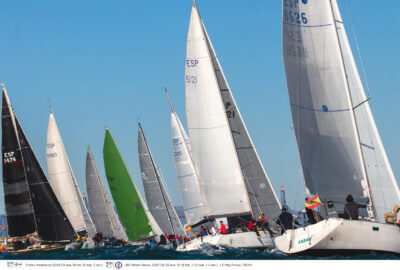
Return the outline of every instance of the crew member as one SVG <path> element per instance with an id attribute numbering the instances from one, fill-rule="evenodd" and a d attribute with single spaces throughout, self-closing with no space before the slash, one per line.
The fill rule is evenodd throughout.
<path id="1" fill-rule="evenodd" d="M 292 215 L 293 214 L 288 213 L 286 208 L 284 207 L 283 206 L 282 211 L 278 218 L 277 223 L 277 224 L 281 226 L 282 232 L 281 230 L 282 235 L 287 229 L 292 229 L 294 225 L 294 224 L 299 225 L 301 225 L 296 221 L 295 221 Z"/>
<path id="2" fill-rule="evenodd" d="M 364 208 L 368 207 L 366 205 L 362 205 L 354 202 L 353 196 L 350 193 L 346 198 L 346 202 L 344 209 L 344 216 L 343 214 L 344 219 L 358 220 L 359 214 L 358 208 Z"/>
<path id="3" fill-rule="evenodd" d="M 227 234 L 227 230 L 222 220 L 220 222 L 220 229 L 219 230 L 220 234 Z"/>

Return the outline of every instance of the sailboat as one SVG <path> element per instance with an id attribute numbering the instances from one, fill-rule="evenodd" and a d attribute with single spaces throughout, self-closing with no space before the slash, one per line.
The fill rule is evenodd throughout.
<path id="1" fill-rule="evenodd" d="M 91 151 L 89 145 L 88 147 L 86 159 L 86 181 L 87 193 L 90 207 L 91 211 L 90 213 L 95 226 L 98 232 L 102 233 L 104 237 L 115 237 L 116 239 L 127 240 L 128 238 L 122 225 L 115 211 L 111 201 L 104 186 L 99 174 Z"/>
<path id="2" fill-rule="evenodd" d="M 40 165 L 18 120 L 14 113 L 5 87 L 2 85 L 2 130 L 3 182 L 5 201 L 5 207 L 7 219 L 9 237 L 23 237 L 29 234 L 37 233 L 41 241 L 50 243 L 54 242 L 67 243 L 73 239 L 75 233 L 72 226 L 64 212 L 51 187 Z"/>
<path id="3" fill-rule="evenodd" d="M 206 30 L 199 14 L 196 1 L 193 5 L 187 40 L 187 48 L 185 74 L 186 98 L 186 112 L 193 159 L 198 175 L 199 186 L 205 200 L 206 220 L 226 219 L 230 229 L 236 233 L 224 235 L 208 236 L 207 241 L 214 244 L 225 244 L 235 247 L 264 248 L 271 246 L 272 242 L 268 232 L 263 232 L 259 239 L 255 232 L 241 232 L 251 218 L 257 219 L 262 212 L 269 221 L 275 218 L 280 214 L 280 205 L 278 201 L 242 119 Z M 198 249 L 200 239 L 187 244 L 185 248 L 190 249 L 192 245 Z"/>
<path id="4" fill-rule="evenodd" d="M 103 150 L 104 164 L 107 179 L 110 190 L 122 223 L 125 228 L 126 233 L 130 241 L 140 241 L 160 236 L 163 233 L 151 214 L 136 187 L 129 173 L 116 144 L 108 128 L 106 130 Z"/>
<path id="5" fill-rule="evenodd" d="M 152 215 L 164 234 L 180 236 L 186 236 L 182 226 L 175 209 L 169 196 L 156 166 L 152 155 L 149 148 L 140 123 L 138 123 L 138 149 L 141 172 L 144 189 L 148 207 Z"/>
<path id="6" fill-rule="evenodd" d="M 95 245 L 91 240 L 96 231 L 83 199 L 74 175 L 61 138 L 52 110 L 51 109 L 47 134 L 46 156 L 47 160 L 48 171 L 50 179 L 50 183 L 53 189 L 76 233 L 83 236 L 87 234 L 90 246 Z"/>
<path id="7" fill-rule="evenodd" d="M 187 223 L 196 226 L 197 223 L 202 223 L 205 215 L 204 199 L 201 193 L 197 176 L 191 153 L 190 141 L 181 123 L 166 89 L 165 92 L 169 101 L 171 109 L 171 134 L 174 160 L 180 193 L 184 209 L 185 216 Z"/>
<path id="8" fill-rule="evenodd" d="M 324 220 L 316 224 L 301 228 L 286 231 L 283 235 L 275 239 L 276 245 L 281 251 L 288 253 L 303 253 L 317 254 L 334 252 L 375 251 L 400 253 L 400 233 L 398 227 L 384 222 L 384 213 L 392 210 L 393 206 L 400 203 L 400 193 L 372 115 L 369 104 L 369 98 L 366 97 L 349 44 L 336 0 L 320 0 L 318 1 L 283 1 L 283 54 L 292 116 L 307 194 L 318 194 L 324 205 L 321 210 Z M 343 213 L 346 198 L 349 193 L 354 197 L 354 201 L 367 206 L 364 218 L 348 220 L 338 217 L 338 213 Z"/>

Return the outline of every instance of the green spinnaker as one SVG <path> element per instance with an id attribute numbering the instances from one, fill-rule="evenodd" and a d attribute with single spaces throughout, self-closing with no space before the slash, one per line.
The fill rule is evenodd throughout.
<path id="1" fill-rule="evenodd" d="M 153 236 L 152 229 L 137 190 L 127 169 L 120 153 L 108 128 L 106 130 L 103 151 L 104 163 L 107 180 L 114 201 L 121 221 L 125 228 L 129 241 L 135 241 Z"/>

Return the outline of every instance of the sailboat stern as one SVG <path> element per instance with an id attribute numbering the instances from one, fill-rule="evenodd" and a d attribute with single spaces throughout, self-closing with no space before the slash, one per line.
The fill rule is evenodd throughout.
<path id="1" fill-rule="evenodd" d="M 275 241 L 277 248 L 286 253 L 292 254 L 297 253 L 319 256 L 329 254 L 348 254 L 373 251 L 381 252 L 400 253 L 400 231 L 398 227 L 392 224 L 381 223 L 368 220 L 347 220 L 336 218 L 331 218 L 316 224 L 294 230 L 288 230 L 281 236 L 276 238 Z"/>

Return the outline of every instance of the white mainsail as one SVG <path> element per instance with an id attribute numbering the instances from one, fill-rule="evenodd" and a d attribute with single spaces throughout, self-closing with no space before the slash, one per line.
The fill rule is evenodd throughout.
<path id="1" fill-rule="evenodd" d="M 338 203 L 343 203 L 348 194 L 352 194 L 356 200 L 366 200 L 369 196 L 368 184 L 358 137 L 357 124 L 354 117 L 352 104 L 339 44 L 330 0 L 321 0 L 319 1 L 303 1 L 295 2 L 283 1 L 283 51 L 286 76 L 293 122 L 306 186 L 310 192 L 314 194 L 319 193 L 322 200 L 332 200 Z"/>
<path id="2" fill-rule="evenodd" d="M 83 200 L 69 162 L 53 113 L 50 112 L 49 122 L 47 136 L 46 156 L 50 183 L 57 197 L 73 227 L 76 233 L 85 230 L 87 231 L 89 238 L 95 235 L 96 231 Z"/>
<path id="3" fill-rule="evenodd" d="M 251 214 L 251 209 L 243 177 L 231 133 L 224 106 L 221 99 L 220 91 L 210 55 L 205 39 L 205 29 L 203 30 L 202 23 L 197 8 L 193 6 L 187 40 L 187 48 L 185 74 L 186 98 L 186 113 L 194 163 L 197 171 L 200 188 L 207 202 L 206 209 L 206 214 L 212 217 Z"/>
<path id="4" fill-rule="evenodd" d="M 336 0 L 332 0 L 333 11 L 339 40 L 351 96 L 352 104 L 354 108 L 354 114 L 356 119 L 360 142 L 361 147 L 370 187 L 373 204 L 377 214 L 376 219 L 384 223 L 384 213 L 392 210 L 393 206 L 400 203 L 400 192 L 381 140 L 367 99 L 362 84 L 354 59 L 348 40 Z"/>
<path id="5" fill-rule="evenodd" d="M 167 90 L 165 90 L 171 106 L 171 134 L 174 159 L 174 163 L 178 180 L 179 188 L 180 193 L 184 209 L 186 219 L 188 224 L 194 224 L 203 220 L 206 214 L 205 213 L 204 203 L 202 195 L 200 191 L 198 180 L 191 154 L 190 141 L 183 127 L 168 95 Z"/>

